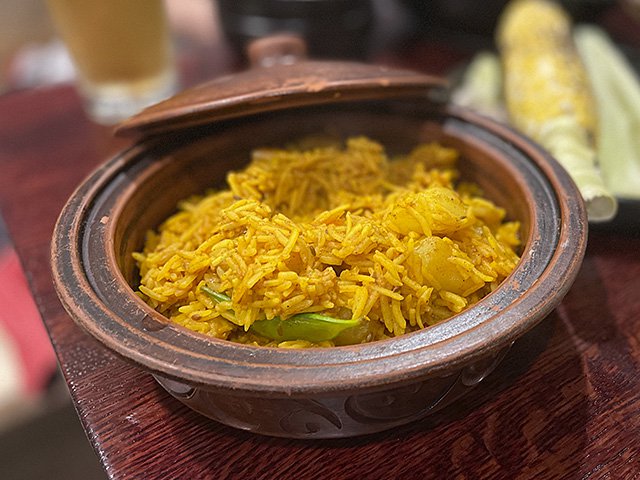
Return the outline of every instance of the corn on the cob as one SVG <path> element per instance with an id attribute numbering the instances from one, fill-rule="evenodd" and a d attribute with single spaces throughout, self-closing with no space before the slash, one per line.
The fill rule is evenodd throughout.
<path id="1" fill-rule="evenodd" d="M 502 69 L 498 55 L 488 51 L 481 51 L 474 56 L 467 68 L 458 87 L 452 92 L 451 99 L 453 103 L 476 111 L 499 121 L 506 121 L 506 116 L 502 96 Z"/>
<path id="2" fill-rule="evenodd" d="M 571 19 L 560 5 L 547 0 L 514 0 L 506 8 L 500 20 L 496 38 L 504 69 L 504 99 L 511 124 L 546 148 L 568 171 L 579 188 L 586 203 L 590 221 L 610 220 L 615 214 L 617 206 L 615 199 L 606 188 L 597 166 L 594 139 L 596 124 L 595 106 L 586 72 L 573 44 Z"/>

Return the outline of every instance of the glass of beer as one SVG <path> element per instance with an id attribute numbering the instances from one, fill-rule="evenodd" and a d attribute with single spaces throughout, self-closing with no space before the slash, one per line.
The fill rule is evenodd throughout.
<path id="1" fill-rule="evenodd" d="M 77 71 L 77 85 L 85 101 L 88 115 L 101 124 L 113 124 L 136 113 L 145 107 L 170 96 L 177 90 L 177 78 L 172 52 L 171 38 L 165 9 L 162 0 L 46 0 L 55 26 L 68 49 Z"/>

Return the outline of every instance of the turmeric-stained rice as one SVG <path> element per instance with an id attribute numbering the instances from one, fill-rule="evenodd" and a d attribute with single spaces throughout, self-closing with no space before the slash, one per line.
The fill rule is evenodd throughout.
<path id="1" fill-rule="evenodd" d="M 203 334 L 247 344 L 293 348 L 336 345 L 334 341 L 280 340 L 262 337 L 250 328 L 254 322 L 277 317 L 285 321 L 300 313 L 314 312 L 340 319 L 359 319 L 366 333 L 357 341 L 371 341 L 397 336 L 435 324 L 465 309 L 494 289 L 514 268 L 518 261 L 519 223 L 505 220 L 505 211 L 480 195 L 477 186 L 457 182 L 457 151 L 435 143 L 420 145 L 404 157 L 390 159 L 381 145 L 365 137 L 355 137 L 341 144 L 303 149 L 261 149 L 253 151 L 251 163 L 243 170 L 227 174 L 228 189 L 186 199 L 179 204 L 178 212 L 166 220 L 156 232 L 150 232 L 142 252 L 133 253 L 142 277 L 138 293 L 148 304 L 178 324 Z M 218 292 L 229 301 L 217 301 L 205 292 Z"/>

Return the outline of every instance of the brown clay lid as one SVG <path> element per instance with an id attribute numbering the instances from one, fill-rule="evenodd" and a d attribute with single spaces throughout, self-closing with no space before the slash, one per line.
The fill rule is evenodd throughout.
<path id="1" fill-rule="evenodd" d="M 122 135 L 135 133 L 145 135 L 161 133 L 207 124 L 226 119 L 287 108 L 357 100 L 374 100 L 395 97 L 426 97 L 431 93 L 444 91 L 448 85 L 445 79 L 420 73 L 377 65 L 338 61 L 311 61 L 305 59 L 306 49 L 304 42 L 297 37 L 290 35 L 279 35 L 258 40 L 249 46 L 248 53 L 252 68 L 240 73 L 220 77 L 180 93 L 148 108 L 126 120 L 116 127 L 115 134 Z"/>

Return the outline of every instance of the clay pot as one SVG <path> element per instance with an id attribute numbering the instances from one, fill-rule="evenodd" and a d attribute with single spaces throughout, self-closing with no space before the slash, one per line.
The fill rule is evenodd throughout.
<path id="1" fill-rule="evenodd" d="M 110 349 L 154 375 L 169 393 L 196 411 L 225 424 L 263 434 L 299 438 L 345 437 L 375 432 L 417 420 L 452 402 L 477 384 L 493 370 L 514 341 L 541 321 L 557 306 L 574 281 L 584 255 L 587 233 L 585 208 L 577 189 L 564 170 L 538 147 L 507 127 L 435 99 L 444 87 L 443 81 L 416 73 L 360 64 L 295 61 L 283 62 L 282 47 L 297 60 L 300 46 L 285 42 L 275 49 L 273 67 L 260 67 L 214 81 L 155 106 L 122 125 L 119 132 L 143 135 L 132 148 L 106 161 L 75 192 L 60 215 L 53 238 L 52 261 L 55 284 L 62 303 L 76 323 Z M 390 152 L 405 152 L 420 141 L 436 140 L 460 150 L 462 176 L 480 185 L 490 199 L 507 208 L 509 218 L 521 220 L 524 243 L 521 262 L 500 287 L 471 308 L 435 326 L 396 338 L 362 345 L 321 349 L 293 350 L 253 347 L 211 338 L 172 324 L 133 294 L 138 274 L 130 253 L 140 249 L 146 232 L 174 212 L 178 200 L 222 183 L 228 170 L 242 167 L 254 147 L 276 145 L 318 131 L 343 135 L 366 135 L 383 143 Z M 271 57 L 260 49 L 260 62 Z"/>

